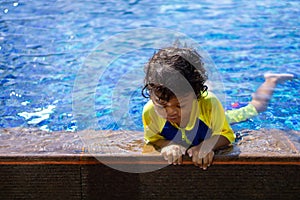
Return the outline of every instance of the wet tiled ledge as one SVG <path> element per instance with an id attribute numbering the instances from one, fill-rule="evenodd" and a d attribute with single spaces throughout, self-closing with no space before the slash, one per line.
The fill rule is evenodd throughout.
<path id="1" fill-rule="evenodd" d="M 27 164 L 42 163 L 48 163 L 81 164 L 89 164 L 96 163 L 100 160 L 118 164 L 141 164 L 149 162 L 156 164 L 165 164 L 165 162 L 153 147 L 143 143 L 143 133 L 132 131 L 97 131 L 91 130 L 76 132 L 47 132 L 36 129 L 13 128 L 9 129 L 4 129 L 0 130 L 0 137 L 1 141 L 0 148 L 0 164 L 8 164 L 12 163 L 19 164 L 23 162 Z M 268 130 L 262 129 L 257 131 L 251 130 L 246 130 L 239 132 L 237 142 L 231 147 L 217 152 L 213 164 L 293 164 L 300 165 L 300 132 L 294 131 Z M 192 164 L 189 158 L 185 155 L 183 164 Z"/>
<path id="2" fill-rule="evenodd" d="M 200 199 L 262 199 L 298 199 L 300 191 L 300 133 L 296 131 L 264 130 L 253 131 L 247 130 L 240 132 L 238 141 L 230 148 L 217 152 L 213 164 L 206 172 L 194 166 L 188 157 L 184 157 L 184 162 L 182 166 L 167 165 L 160 155 L 152 147 L 143 144 L 143 133 L 130 131 L 84 131 L 74 133 L 70 132 L 46 132 L 35 129 L 13 128 L 0 130 L 0 174 L 1 178 L 0 191 L 0 199 L 136 199 Z"/>

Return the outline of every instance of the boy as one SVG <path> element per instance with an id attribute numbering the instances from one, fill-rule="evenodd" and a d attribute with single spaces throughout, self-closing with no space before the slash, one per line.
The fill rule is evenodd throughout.
<path id="1" fill-rule="evenodd" d="M 158 51 L 145 66 L 146 77 L 145 78 L 145 86 L 143 90 L 147 89 L 151 99 L 145 106 L 143 112 L 144 135 L 145 141 L 160 149 L 163 156 L 170 164 L 182 164 L 182 157 L 186 152 L 192 159 L 193 163 L 201 168 L 205 169 L 212 164 L 215 150 L 228 145 L 235 140 L 235 136 L 228 122 L 236 122 L 244 120 L 262 111 L 272 94 L 273 90 L 268 85 L 275 86 L 279 79 L 289 79 L 276 75 L 272 74 L 266 77 L 265 86 L 257 91 L 263 92 L 259 95 L 255 95 L 252 102 L 244 108 L 238 109 L 241 112 L 231 112 L 226 116 L 222 105 L 216 96 L 212 92 L 208 91 L 208 87 L 206 86 L 207 76 L 201 56 L 195 50 L 188 48 L 182 48 L 170 47 Z"/>

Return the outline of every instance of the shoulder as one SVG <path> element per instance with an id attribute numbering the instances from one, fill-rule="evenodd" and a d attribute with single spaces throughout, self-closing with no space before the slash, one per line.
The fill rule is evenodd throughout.
<path id="1" fill-rule="evenodd" d="M 214 101 L 219 101 L 217 96 L 212 92 L 209 91 L 205 94 L 204 99 Z"/>
<path id="2" fill-rule="evenodd" d="M 198 100 L 199 104 L 200 105 L 205 106 L 211 108 L 212 106 L 219 105 L 220 103 L 219 99 L 217 97 L 214 93 L 210 92 L 206 92 L 201 99 Z"/>
<path id="3" fill-rule="evenodd" d="M 153 102 L 150 100 L 144 105 L 143 110 L 143 115 L 145 115 L 146 113 L 146 115 L 151 113 L 154 112 L 155 112 Z"/>
<path id="4" fill-rule="evenodd" d="M 153 126 L 153 125 L 161 128 L 164 124 L 165 124 L 166 120 L 159 116 L 156 112 L 154 108 L 153 102 L 150 100 L 144 105 L 143 109 L 142 118 L 144 126 Z"/>
<path id="5" fill-rule="evenodd" d="M 150 100 L 144 105 L 142 114 L 143 122 L 146 124 L 150 124 L 152 122 L 152 118 L 156 118 L 156 114 L 157 115 L 154 108 L 153 102 Z"/>

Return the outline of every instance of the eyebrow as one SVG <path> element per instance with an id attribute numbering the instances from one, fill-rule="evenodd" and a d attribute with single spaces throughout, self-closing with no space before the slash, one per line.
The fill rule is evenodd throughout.
<path id="1" fill-rule="evenodd" d="M 157 105 L 161 106 L 165 106 L 170 102 L 166 102 L 163 100 L 165 102 L 162 102 L 157 98 L 155 99 L 154 100 L 154 104 Z M 182 107 L 186 105 L 188 102 L 185 98 L 181 103 L 179 102 L 173 105 L 174 106 L 178 106 Z"/>
<path id="2" fill-rule="evenodd" d="M 154 101 L 155 104 L 163 105 L 167 105 L 168 102 L 164 101 L 165 102 L 160 101 L 160 99 L 159 98 L 155 98 Z"/>

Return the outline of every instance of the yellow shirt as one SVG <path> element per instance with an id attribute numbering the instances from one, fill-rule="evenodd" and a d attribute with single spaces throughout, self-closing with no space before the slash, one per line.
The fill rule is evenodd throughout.
<path id="1" fill-rule="evenodd" d="M 235 139 L 235 135 L 228 122 L 225 116 L 225 113 L 222 104 L 214 94 L 208 91 L 207 95 L 199 100 L 194 100 L 191 113 L 189 122 L 185 128 L 181 128 L 174 124 L 172 124 L 165 119 L 159 116 L 155 111 L 153 102 L 150 99 L 144 107 L 142 116 L 144 129 L 144 138 L 146 143 L 154 142 L 160 139 L 172 140 L 177 143 L 194 146 L 200 144 L 204 139 L 213 135 L 222 135 L 228 139 L 232 143 Z"/>

